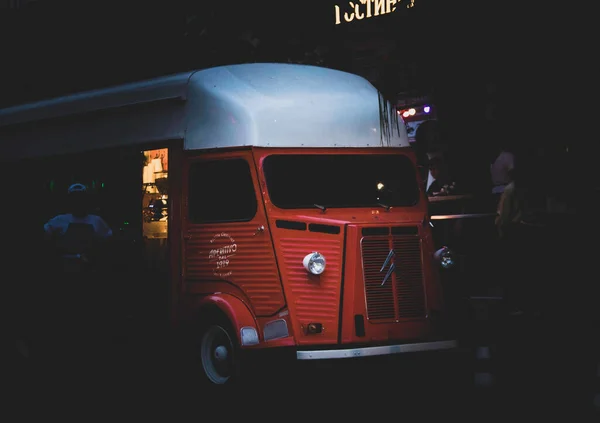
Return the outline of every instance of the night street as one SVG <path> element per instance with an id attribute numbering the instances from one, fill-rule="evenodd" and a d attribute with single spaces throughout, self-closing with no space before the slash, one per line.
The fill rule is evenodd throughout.
<path id="1" fill-rule="evenodd" d="M 577 63 L 585 48 L 580 6 L 564 3 L 425 0 L 304 0 L 300 2 L 87 0 L 0 0 L 0 164 L 4 170 L 0 291 L 0 379 L 6 423 L 25 421 L 177 422 L 187 420 L 215 423 L 275 420 L 279 423 L 523 422 L 600 423 L 600 286 L 597 275 L 599 226 L 594 220 L 599 189 L 595 132 L 579 135 L 585 109 L 592 86 L 582 74 L 592 66 Z"/>
<path id="2" fill-rule="evenodd" d="M 459 416 L 470 421 L 494 421 L 498 418 L 547 418 L 559 413 L 573 416 L 577 422 L 594 421 L 600 410 L 600 359 L 590 378 L 590 390 L 583 389 L 585 378 L 574 376 L 574 380 L 582 385 L 569 387 L 559 379 L 565 377 L 564 366 L 577 369 L 577 363 L 556 361 L 556 357 L 540 339 L 530 336 L 533 331 L 539 331 L 539 323 L 527 318 L 517 317 L 504 328 L 513 333 L 496 339 L 485 336 L 470 340 L 470 345 L 449 356 L 433 356 L 433 360 L 403 355 L 373 358 L 361 361 L 345 360 L 315 363 L 311 362 L 275 362 L 269 374 L 260 367 L 251 370 L 251 378 L 246 385 L 232 387 L 227 390 L 216 388 L 203 388 L 193 376 L 190 368 L 168 356 L 159 342 L 146 341 L 135 344 L 105 345 L 101 353 L 78 367 L 77 360 L 68 359 L 68 367 L 56 367 L 28 375 L 26 367 L 12 367 L 14 377 L 7 388 L 13 403 L 26 414 L 39 412 L 34 404 L 48 406 L 48 412 L 63 415 L 77 414 L 81 407 L 98 406 L 98 416 L 117 411 L 138 413 L 139 417 L 156 412 L 187 413 L 196 406 L 223 404 L 223 408 L 210 408 L 217 414 L 222 412 L 242 416 L 249 410 L 298 404 L 298 414 L 310 416 L 312 407 L 321 407 L 342 417 L 374 416 L 395 410 L 414 411 L 431 418 Z"/>

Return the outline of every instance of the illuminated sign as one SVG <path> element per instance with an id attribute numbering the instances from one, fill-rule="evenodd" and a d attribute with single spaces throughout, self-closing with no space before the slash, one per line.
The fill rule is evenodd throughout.
<path id="1" fill-rule="evenodd" d="M 354 1 L 350 1 L 348 11 L 342 14 L 340 6 L 335 5 L 335 25 L 341 24 L 342 19 L 346 22 L 350 22 L 354 20 L 360 20 L 364 19 L 392 13 L 397 9 L 398 5 L 404 1 L 407 8 L 413 8 L 415 0 L 356 0 Z"/>

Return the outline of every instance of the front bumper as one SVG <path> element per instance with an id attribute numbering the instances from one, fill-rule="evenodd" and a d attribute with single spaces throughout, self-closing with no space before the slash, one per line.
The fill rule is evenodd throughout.
<path id="1" fill-rule="evenodd" d="M 320 360 L 369 357 L 408 353 L 428 352 L 432 351 L 453 350 L 458 348 L 458 342 L 454 340 L 439 341 L 393 345 L 340 349 L 306 350 L 300 350 L 295 353 L 298 360 Z"/>

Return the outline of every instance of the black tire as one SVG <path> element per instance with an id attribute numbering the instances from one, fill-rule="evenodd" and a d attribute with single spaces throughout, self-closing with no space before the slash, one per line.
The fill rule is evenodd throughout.
<path id="1" fill-rule="evenodd" d="M 240 349 L 237 338 L 229 321 L 224 317 L 217 315 L 211 315 L 205 320 L 200 327 L 200 332 L 195 334 L 198 338 L 193 351 L 196 371 L 194 373 L 199 374 L 204 386 L 205 385 L 216 387 L 229 387 L 238 384 L 241 380 L 241 358 Z"/>

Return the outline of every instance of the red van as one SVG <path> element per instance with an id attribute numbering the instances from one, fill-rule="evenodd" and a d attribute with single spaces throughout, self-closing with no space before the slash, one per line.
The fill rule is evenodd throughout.
<path id="1" fill-rule="evenodd" d="M 5 149 L 2 158 L 14 179 L 31 184 L 26 196 L 14 187 L 30 228 L 37 229 L 60 208 L 63 193 L 73 181 L 84 183 L 97 194 L 99 213 L 112 226 L 122 265 L 114 268 L 123 275 L 110 281 L 123 291 L 121 307 L 149 312 L 161 304 L 175 327 L 191 321 L 195 330 L 191 332 L 206 379 L 215 384 L 227 384 L 234 378 L 239 349 L 293 348 L 298 360 L 334 359 L 455 349 L 458 343 L 446 331 L 443 299 L 428 214 L 428 204 L 402 118 L 367 80 L 353 74 L 311 66 L 283 64 L 244 64 L 207 69 L 0 110 L 0 141 Z"/>

